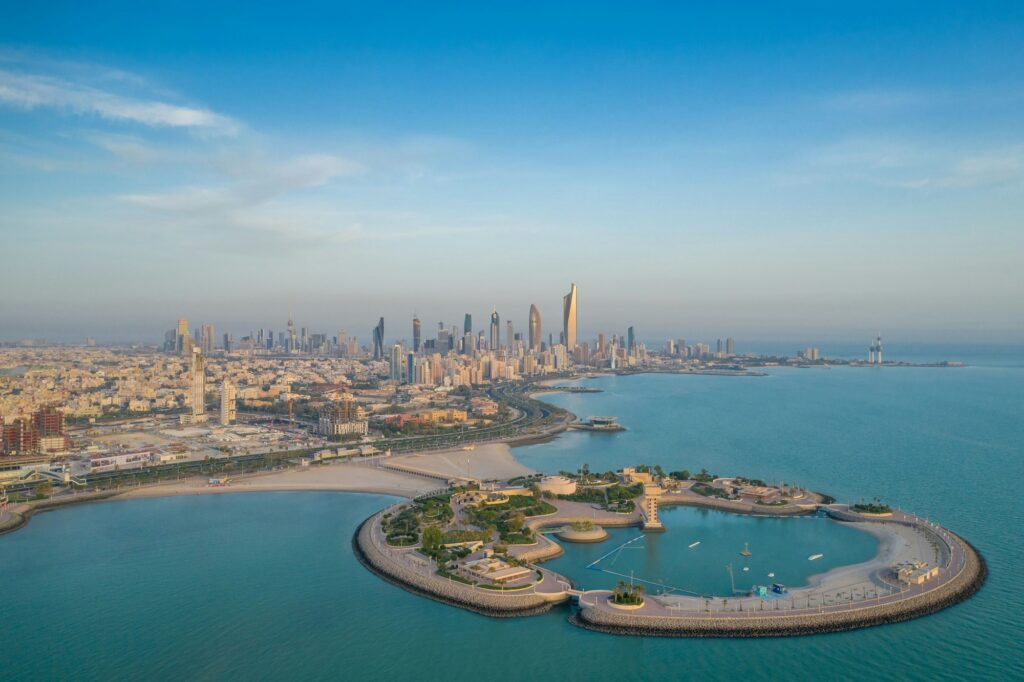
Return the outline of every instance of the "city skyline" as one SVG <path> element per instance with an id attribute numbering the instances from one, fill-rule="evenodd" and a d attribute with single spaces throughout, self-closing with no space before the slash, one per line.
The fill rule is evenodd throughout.
<path id="1" fill-rule="evenodd" d="M 28 8 L 16 9 L 0 29 L 0 226 L 13 257 L 0 276 L 5 291 L 3 337 L 142 341 L 178 314 L 237 331 L 289 309 L 313 326 L 367 328 L 379 317 L 404 321 L 415 310 L 429 319 L 453 319 L 464 311 L 518 311 L 534 300 L 547 320 L 560 319 L 550 294 L 574 279 L 588 292 L 581 336 L 628 320 L 655 337 L 677 328 L 726 329 L 745 338 L 861 338 L 867 329 L 918 340 L 1024 340 L 1024 236 L 1016 223 L 1024 205 L 1024 127 L 1019 118 L 1020 9 L 1005 4 L 970 13 L 955 3 L 933 3 L 926 18 L 905 7 L 876 12 L 748 6 L 743 13 L 666 6 L 621 14 L 599 5 L 585 16 L 552 8 L 540 22 L 527 11 L 495 23 L 485 8 L 387 16 L 371 9 L 333 8 L 304 14 L 301 21 L 254 12 L 242 21 L 227 7 L 197 15 L 184 6 L 136 16 L 71 6 L 46 22 Z M 238 23 L 238 34 L 225 42 L 207 40 L 226 22 Z"/>

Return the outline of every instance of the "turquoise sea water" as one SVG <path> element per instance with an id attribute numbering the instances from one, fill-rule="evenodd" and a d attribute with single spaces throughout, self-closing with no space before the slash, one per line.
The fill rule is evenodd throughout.
<path id="1" fill-rule="evenodd" d="M 26 529 L 0 538 L 0 582 L 3 586 L 0 679 L 469 679 L 517 666 L 516 678 L 577 680 L 669 679 L 914 680 L 1024 679 L 1024 646 L 1020 485 L 1024 478 L 1024 362 L 1018 356 L 962 369 L 777 370 L 762 378 L 645 375 L 595 380 L 606 393 L 549 397 L 580 414 L 614 414 L 631 430 L 613 436 L 573 432 L 551 443 L 515 449 L 523 462 L 546 471 L 576 468 L 585 461 L 595 470 L 642 462 L 795 481 L 849 500 L 874 495 L 933 517 L 974 542 L 990 563 L 991 579 L 978 595 L 957 607 L 911 622 L 839 634 L 769 640 L 697 640 L 619 637 L 596 634 L 569 625 L 563 608 L 533 619 L 491 619 L 416 597 L 367 574 L 351 556 L 350 537 L 358 522 L 391 500 L 382 496 L 321 493 L 244 494 L 100 503 L 36 516 Z M 695 512 L 679 509 L 668 514 L 673 526 Z M 742 525 L 725 536 L 744 542 Z"/>
<path id="2" fill-rule="evenodd" d="M 733 592 L 726 565 L 732 566 L 737 589 L 748 590 L 754 585 L 769 585 L 778 582 L 794 588 L 805 585 L 809 577 L 839 566 L 867 561 L 875 555 L 879 544 L 874 536 L 822 517 L 776 518 L 746 516 L 690 507 L 663 507 L 660 513 L 667 532 L 646 534 L 619 550 L 615 549 L 642 534 L 637 528 L 608 529 L 609 539 L 602 543 L 564 544 L 565 554 L 547 563 L 549 567 L 571 578 L 577 586 L 587 589 L 610 588 L 620 580 L 641 579 L 650 593 L 657 594 L 661 591 L 728 596 Z M 745 558 L 738 553 L 746 547 L 752 554 Z M 809 561 L 808 556 L 824 554 L 819 560 Z M 586 568 L 599 559 L 596 568 Z"/>

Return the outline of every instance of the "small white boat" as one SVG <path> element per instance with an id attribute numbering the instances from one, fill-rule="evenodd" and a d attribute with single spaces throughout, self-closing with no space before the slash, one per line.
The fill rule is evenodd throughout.
<path id="1" fill-rule="evenodd" d="M 743 571 L 746 572 L 750 570 L 749 567 L 745 567 L 747 566 L 743 567 Z"/>
<path id="2" fill-rule="evenodd" d="M 773 572 L 771 572 L 767 574 L 769 578 L 773 578 L 775 577 L 775 573 Z"/>
<path id="3" fill-rule="evenodd" d="M 697 541 L 692 543 L 687 546 L 691 549 L 695 548 L 696 547 L 702 543 L 699 541 Z"/>
<path id="4" fill-rule="evenodd" d="M 810 561 L 814 561 L 819 559 L 823 557 L 825 555 L 821 554 L 814 554 L 808 557 L 809 562 Z"/>

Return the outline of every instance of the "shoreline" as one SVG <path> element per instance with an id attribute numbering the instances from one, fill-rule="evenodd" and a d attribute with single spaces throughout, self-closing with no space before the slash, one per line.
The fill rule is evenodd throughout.
<path id="1" fill-rule="evenodd" d="M 851 525 L 880 539 L 873 559 L 808 576 L 805 585 L 789 590 L 787 600 L 764 600 L 752 594 L 743 596 L 684 596 L 680 594 L 648 595 L 644 604 L 627 613 L 606 603 L 610 591 L 603 589 L 585 591 L 573 590 L 571 578 L 548 571 L 561 591 L 544 595 L 551 601 L 579 600 L 569 620 L 575 625 L 607 634 L 684 637 L 768 637 L 819 634 L 900 622 L 937 612 L 967 599 L 982 587 L 989 572 L 984 558 L 968 541 L 949 531 L 903 513 L 891 519 L 870 518 L 851 513 L 841 506 L 823 505 L 831 522 Z M 384 513 L 383 509 L 363 522 L 352 540 L 366 556 L 376 551 L 378 559 L 366 568 L 403 588 L 458 607 L 487 615 L 534 615 L 534 606 L 508 600 L 509 593 L 480 595 L 484 590 L 463 586 L 452 591 L 451 581 L 422 571 L 429 565 L 421 559 L 416 570 L 401 567 L 403 551 L 382 551 L 374 545 L 375 526 Z M 934 539 L 941 576 L 922 584 L 886 587 L 885 572 L 894 562 L 907 559 L 900 551 L 908 533 Z M 509 554 L 540 572 L 537 564 L 564 554 L 561 543 L 539 532 L 544 528 L 561 526 L 575 518 L 589 505 L 560 500 L 557 512 L 527 520 L 527 525 L 537 534 L 539 543 Z M 606 512 L 593 522 L 603 528 L 641 525 L 638 511 L 622 517 Z M 837 597 L 827 604 L 825 596 L 849 590 L 848 603 Z M 728 513 L 745 513 L 724 505 L 716 510 Z M 689 505 L 685 500 L 674 500 L 676 505 L 708 507 L 714 504 Z M 860 586 L 860 601 L 855 605 L 853 592 Z M 874 595 L 868 598 L 866 585 L 874 585 Z M 820 604 L 811 606 L 811 599 L 820 599 Z M 546 578 L 532 588 L 536 592 Z M 806 599 L 807 608 L 796 603 Z"/>
<path id="2" fill-rule="evenodd" d="M 607 590 L 580 592 L 571 588 L 572 579 L 534 565 L 565 553 L 560 542 L 538 531 L 593 513 L 590 504 L 559 501 L 557 512 L 527 520 L 539 541 L 509 554 L 537 570 L 540 580 L 526 592 L 515 593 L 485 589 L 438 576 L 414 552 L 387 547 L 377 529 L 384 509 L 360 523 L 351 539 L 356 559 L 371 573 L 409 592 L 494 618 L 544 614 L 556 605 L 575 598 L 580 600 L 569 621 L 581 627 L 612 634 L 688 637 L 773 637 L 834 632 L 907 620 L 939 611 L 967 599 L 981 588 L 989 572 L 985 560 L 969 542 L 939 527 L 929 528 L 918 519 L 900 513 L 900 518 L 868 518 L 831 504 L 828 496 L 812 492 L 806 504 L 759 508 L 752 504 L 702 497 L 686 491 L 666 494 L 661 504 L 708 508 L 729 513 L 781 518 L 810 514 L 823 507 L 834 522 L 846 523 L 880 540 L 874 558 L 807 577 L 806 584 L 789 591 L 790 613 L 775 603 L 774 614 L 742 608 L 742 597 L 710 597 L 717 607 L 702 614 L 699 604 L 706 598 L 650 595 L 640 608 L 626 613 L 606 605 Z M 460 448 L 320 464 L 237 476 L 226 486 L 209 486 L 201 476 L 126 489 L 75 494 L 17 504 L 0 518 L 0 535 L 24 528 L 34 514 L 88 502 L 189 495 L 255 492 L 347 492 L 388 495 L 408 500 L 446 485 L 454 478 L 505 479 L 531 471 L 515 458 L 512 447 L 555 439 L 578 416 L 569 415 L 546 433 L 474 445 L 471 450 Z M 917 589 L 910 587 L 879 597 L 880 572 L 901 557 L 899 526 L 935 539 L 937 566 L 945 555 L 944 572 L 955 571 Z M 838 598 L 825 606 L 825 592 L 866 583 L 875 582 L 873 605 L 861 588 L 861 604 L 855 608 L 852 588 L 848 607 Z M 602 528 L 642 525 L 638 510 L 624 515 L 605 512 L 594 522 Z M 812 611 L 810 603 L 815 591 L 820 591 L 818 612 Z M 794 607 L 796 598 L 807 599 L 808 609 Z M 739 611 L 724 608 L 727 602 L 740 603 Z"/>
<path id="3" fill-rule="evenodd" d="M 202 475 L 113 490 L 82 492 L 13 504 L 5 515 L 0 515 L 0 536 L 26 528 L 33 514 L 65 508 L 93 501 L 124 500 L 164 497 L 270 492 L 325 492 L 387 495 L 407 499 L 435 490 L 445 485 L 441 480 L 446 472 L 456 474 L 458 466 L 452 463 L 456 455 L 464 455 L 466 451 L 454 449 L 395 455 L 388 458 L 326 463 L 314 466 L 236 475 L 226 486 L 208 486 L 208 476 Z M 498 478 L 500 474 L 522 475 L 535 472 L 516 461 L 509 443 L 484 443 L 474 447 L 473 473 L 480 471 L 484 478 Z M 424 464 L 407 465 L 410 460 L 423 460 Z"/>

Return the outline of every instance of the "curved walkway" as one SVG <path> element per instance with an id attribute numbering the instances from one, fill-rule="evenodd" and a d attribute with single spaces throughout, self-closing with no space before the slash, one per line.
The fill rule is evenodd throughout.
<path id="1" fill-rule="evenodd" d="M 785 599 L 765 600 L 758 597 L 689 597 L 678 595 L 648 595 L 642 608 L 626 612 L 608 605 L 608 590 L 575 591 L 567 577 L 533 566 L 543 574 L 539 582 L 522 590 L 503 592 L 460 583 L 437 575 L 434 564 L 411 548 L 389 548 L 379 525 L 385 510 L 365 521 L 353 539 L 361 562 L 380 576 L 411 591 L 480 613 L 497 616 L 529 615 L 546 611 L 554 604 L 578 596 L 579 607 L 570 620 L 581 626 L 609 633 L 670 636 L 735 637 L 783 636 L 835 631 L 902 621 L 937 611 L 966 599 L 980 588 L 988 574 L 984 560 L 968 542 L 947 530 L 915 516 L 897 512 L 887 518 L 874 518 L 853 513 L 841 505 L 822 506 L 837 521 L 857 524 L 882 538 L 878 555 L 870 562 L 836 569 L 815 578 L 809 586 L 793 590 Z M 538 531 L 587 518 L 602 526 L 628 526 L 641 524 L 639 512 L 624 515 L 598 510 L 587 504 L 559 501 L 557 513 L 529 519 L 527 524 L 539 539 L 535 545 L 512 549 L 513 556 L 524 562 L 538 562 L 562 554 L 560 545 Z M 922 539 L 935 550 L 934 564 L 940 567 L 938 576 L 923 584 L 910 587 L 894 585 L 885 573 L 896 560 L 905 560 L 915 546 L 908 541 Z M 744 514 L 733 506 L 702 498 L 700 505 Z M 693 504 L 688 496 L 669 503 Z M 789 509 L 776 515 L 793 515 Z"/>

